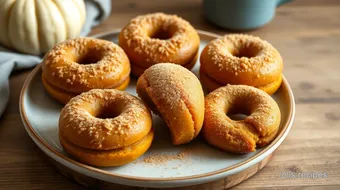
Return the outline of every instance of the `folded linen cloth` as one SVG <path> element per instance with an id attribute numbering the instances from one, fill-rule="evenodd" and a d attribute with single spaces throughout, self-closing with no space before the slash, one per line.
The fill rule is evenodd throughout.
<path id="1" fill-rule="evenodd" d="M 0 46 L 0 118 L 4 111 L 8 102 L 10 92 L 8 80 L 10 75 L 12 71 L 30 68 L 40 63 L 43 57 L 25 54 L 14 52 L 5 48 Z M 81 32 L 81 36 L 85 36 L 89 34 L 91 30 L 91 28 L 97 25 L 107 18 L 110 14 L 111 10 L 111 0 L 85 0 L 86 10 L 86 21 L 83 28 Z"/>

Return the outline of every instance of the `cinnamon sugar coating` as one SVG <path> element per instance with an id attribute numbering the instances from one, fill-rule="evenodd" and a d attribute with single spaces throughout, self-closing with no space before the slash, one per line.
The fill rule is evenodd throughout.
<path id="1" fill-rule="evenodd" d="M 159 63 L 146 70 L 137 82 L 137 93 L 151 108 L 155 113 L 161 115 L 164 120 L 171 131 L 173 143 L 176 144 L 183 144 L 188 142 L 197 136 L 201 129 L 203 123 L 204 113 L 204 96 L 203 91 L 198 79 L 193 73 L 181 66 L 170 63 Z"/>
<path id="2" fill-rule="evenodd" d="M 258 87 L 267 85 L 276 81 L 281 75 L 283 68 L 283 63 L 282 58 L 277 50 L 268 42 L 257 37 L 243 34 L 230 34 L 214 40 L 209 43 L 204 49 L 201 55 L 200 62 L 201 60 L 201 70 L 219 83 L 226 85 L 227 84 L 243 84 Z"/>
<path id="3" fill-rule="evenodd" d="M 202 131 L 206 140 L 211 144 L 226 151 L 242 153 L 255 151 L 256 145 L 261 146 L 259 147 L 266 145 L 272 141 L 276 135 L 280 124 L 281 114 L 277 103 L 267 94 L 261 90 L 250 86 L 242 85 L 227 85 L 227 86 L 219 88 L 206 96 L 205 103 L 205 116 L 204 125 Z M 227 114 L 241 113 L 247 115 L 245 119 L 237 121 L 231 119 Z"/>
<path id="4" fill-rule="evenodd" d="M 129 76 L 130 70 L 129 59 L 121 48 L 112 42 L 87 37 L 85 38 L 78 38 L 65 41 L 57 45 L 46 54 L 42 63 L 43 77 L 52 85 L 72 93 L 80 93 L 91 89 L 114 88 L 120 86 Z"/>
<path id="5" fill-rule="evenodd" d="M 181 65 L 189 64 L 194 59 L 199 47 L 199 42 L 200 40 L 197 32 L 190 24 L 190 23 L 175 15 L 169 15 L 162 13 L 153 13 L 139 16 L 131 20 L 123 29 L 119 37 L 119 45 L 122 47 L 129 57 L 132 65 L 136 64 L 145 69 L 155 64 L 165 62 L 169 62 Z"/>
<path id="6" fill-rule="evenodd" d="M 142 139 L 151 129 L 152 124 L 150 111 L 140 99 L 125 92 L 112 89 L 94 89 L 72 98 L 65 106 L 62 110 L 59 120 L 59 129 L 62 136 L 74 145 L 84 148 L 99 150 L 107 150 L 123 148 L 132 144 Z"/>

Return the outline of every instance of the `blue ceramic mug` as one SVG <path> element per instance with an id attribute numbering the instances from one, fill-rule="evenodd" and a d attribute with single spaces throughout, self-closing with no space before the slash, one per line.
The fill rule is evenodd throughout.
<path id="1" fill-rule="evenodd" d="M 291 0 L 203 0 L 203 6 L 205 17 L 209 20 L 215 24 L 220 26 L 224 28 L 236 30 L 245 30 L 254 29 L 262 26 L 266 24 L 272 20 L 275 14 L 276 7 Z"/>

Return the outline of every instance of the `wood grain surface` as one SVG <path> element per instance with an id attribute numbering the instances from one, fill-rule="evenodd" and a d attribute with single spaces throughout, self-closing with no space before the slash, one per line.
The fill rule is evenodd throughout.
<path id="1" fill-rule="evenodd" d="M 340 51 L 340 0 L 296 0 L 278 8 L 276 16 L 272 22 L 260 29 L 244 32 L 259 36 L 273 44 L 280 52 L 284 60 L 284 73 L 291 85 L 296 99 L 297 111 L 293 128 L 286 139 L 276 152 L 272 159 L 259 173 L 233 188 L 234 189 L 340 189 Z M 18 104 L 20 90 L 30 70 L 12 73 L 10 80 L 11 91 L 9 105 L 0 121 L 0 189 L 82 189 L 84 188 L 60 174 L 55 168 L 44 156 L 27 134 L 20 119 Z M 109 19 L 93 30 L 92 34 L 103 32 L 122 27 L 132 18 L 138 15 L 158 11 L 169 13 L 176 13 L 191 22 L 194 27 L 220 34 L 224 34 L 236 31 L 227 31 L 212 25 L 203 18 L 201 6 L 201 0 L 145 0 L 141 1 L 135 0 L 128 0 L 124 1 L 113 1 L 112 14 Z M 313 172 L 326 173 L 328 178 L 315 178 L 317 179 L 284 177 L 288 172 L 296 174 Z M 203 187 L 207 189 L 215 189 L 212 187 Z"/>

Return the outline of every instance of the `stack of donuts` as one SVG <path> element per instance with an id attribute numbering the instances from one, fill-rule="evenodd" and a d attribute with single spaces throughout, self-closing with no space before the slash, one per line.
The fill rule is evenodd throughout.
<path id="1" fill-rule="evenodd" d="M 278 51 L 269 43 L 257 37 L 239 34 L 226 35 L 211 41 L 203 50 L 200 56 L 200 80 L 190 71 L 194 66 L 198 58 L 200 41 L 199 35 L 189 22 L 177 16 L 155 13 L 136 17 L 125 26 L 119 36 L 119 46 L 109 41 L 91 38 L 78 38 L 65 41 L 57 45 L 46 54 L 42 63 L 42 81 L 45 88 L 52 98 L 65 105 L 61 112 L 59 120 L 59 139 L 64 149 L 69 155 L 83 163 L 95 166 L 117 166 L 129 163 L 144 154 L 152 144 L 154 134 L 152 126 L 152 112 L 164 119 L 174 145 L 189 143 L 201 133 L 204 138 L 209 144 L 227 152 L 244 153 L 255 151 L 257 147 L 265 146 L 273 140 L 278 132 L 281 116 L 278 105 L 271 96 L 280 87 L 282 80 L 283 61 Z M 130 74 L 137 78 L 136 91 L 139 98 L 124 91 L 129 84 Z M 241 120 L 232 120 L 229 115 L 238 113 L 245 114 L 245 118 Z M 204 89 L 207 94 L 205 98 Z"/>

